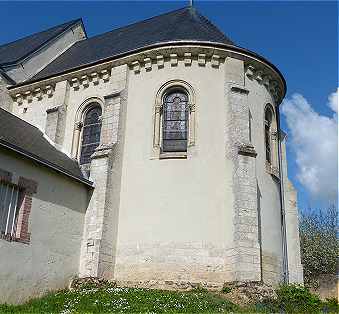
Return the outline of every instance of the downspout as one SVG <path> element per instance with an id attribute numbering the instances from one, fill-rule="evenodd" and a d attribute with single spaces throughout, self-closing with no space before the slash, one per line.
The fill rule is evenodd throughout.
<path id="1" fill-rule="evenodd" d="M 277 112 L 276 118 L 277 122 L 277 127 L 278 133 L 277 131 L 278 153 L 279 164 L 280 184 L 280 196 L 281 218 L 281 222 L 282 242 L 283 264 L 283 282 L 287 284 L 289 283 L 288 257 L 287 252 L 287 242 L 286 229 L 285 210 L 284 187 L 284 181 L 282 161 L 281 135 L 280 128 L 280 112 L 278 106 L 276 110 Z"/>

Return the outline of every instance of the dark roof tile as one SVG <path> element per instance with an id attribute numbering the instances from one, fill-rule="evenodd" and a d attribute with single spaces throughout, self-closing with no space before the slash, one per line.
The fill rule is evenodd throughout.
<path id="1" fill-rule="evenodd" d="M 43 133 L 39 129 L 8 112 L 0 108 L 0 147 L 5 146 L 15 150 L 48 166 L 64 173 L 87 184 L 92 184 L 83 175 L 77 162 L 66 155 L 57 149 L 45 138 Z"/>
<path id="2" fill-rule="evenodd" d="M 30 81 L 38 80 L 47 77 L 75 68 L 100 61 L 107 58 L 115 56 L 154 44 L 158 44 L 163 42 L 188 41 L 204 41 L 234 45 L 232 41 L 228 38 L 214 25 L 192 7 L 187 7 L 182 9 L 174 11 L 123 27 L 76 43 L 69 49 L 49 64 L 40 72 L 35 75 Z"/>
<path id="3" fill-rule="evenodd" d="M 0 65 L 13 64 L 23 59 L 31 53 L 35 51 L 52 39 L 66 30 L 66 29 L 80 21 L 82 19 L 77 19 L 51 28 L 46 30 L 23 38 L 6 44 L 0 45 Z"/>

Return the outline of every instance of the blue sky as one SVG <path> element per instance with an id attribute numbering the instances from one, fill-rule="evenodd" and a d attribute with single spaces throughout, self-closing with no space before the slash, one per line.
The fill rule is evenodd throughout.
<path id="1" fill-rule="evenodd" d="M 324 196 L 324 191 L 337 184 L 337 153 L 331 150 L 330 169 L 323 169 L 323 156 L 317 156 L 317 146 L 329 129 L 323 128 L 317 133 L 318 124 L 328 120 L 337 122 L 333 117 L 334 113 L 328 105 L 328 96 L 337 90 L 338 82 L 338 2 L 299 2 L 266 2 L 194 1 L 194 6 L 215 24 L 238 45 L 259 53 L 276 65 L 284 75 L 288 85 L 286 109 L 290 105 L 298 107 L 302 98 L 292 98 L 292 94 L 299 93 L 311 107 L 306 112 L 301 109 L 297 111 L 285 110 L 290 116 L 282 115 L 282 127 L 293 135 L 288 140 L 289 175 L 299 192 L 299 204 L 300 208 L 323 206 L 330 201 L 330 197 Z M 112 2 L 78 2 L 0 2 L 1 21 L 0 44 L 5 43 L 75 18 L 82 17 L 89 37 L 146 18 L 186 6 L 189 1 Z M 293 129 L 294 121 L 300 121 L 301 115 L 305 120 L 306 129 L 310 128 L 318 140 L 307 139 L 309 145 L 302 149 L 297 146 L 297 138 L 302 139 L 308 136 Z M 322 189 L 318 192 L 308 186 L 305 178 L 312 167 L 312 163 L 318 163 L 319 174 L 315 171 L 314 176 L 321 178 Z M 311 155 L 316 157 L 307 161 L 310 168 L 302 170 L 296 159 Z M 324 184 L 329 180 L 328 187 Z M 337 146 L 337 136 L 334 140 Z M 330 179 L 327 174 L 333 174 Z M 304 180 L 299 179 L 304 175 Z"/>

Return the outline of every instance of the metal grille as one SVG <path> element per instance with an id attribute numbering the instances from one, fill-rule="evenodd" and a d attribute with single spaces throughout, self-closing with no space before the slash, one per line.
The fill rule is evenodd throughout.
<path id="1" fill-rule="evenodd" d="M 81 151 L 80 160 L 80 164 L 85 164 L 90 163 L 90 158 L 93 153 L 100 143 L 101 123 L 100 117 L 102 112 L 100 107 L 96 106 L 87 111 L 84 121 L 83 127 L 82 138 Z"/>
<path id="2" fill-rule="evenodd" d="M 15 237 L 17 219 L 19 208 L 19 199 L 20 191 L 19 187 L 8 183 L 0 182 L 0 234 L 2 235 Z"/>
<path id="3" fill-rule="evenodd" d="M 178 91 L 167 94 L 164 100 L 163 109 L 163 139 L 162 152 L 182 152 L 187 151 L 188 121 L 189 114 L 188 101 L 188 96 L 184 92 Z"/>

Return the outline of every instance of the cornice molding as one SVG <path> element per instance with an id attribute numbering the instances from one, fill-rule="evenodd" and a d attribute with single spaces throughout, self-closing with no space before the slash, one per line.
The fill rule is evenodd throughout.
<path id="1" fill-rule="evenodd" d="M 205 45 L 193 44 L 171 45 L 169 42 L 168 46 L 164 46 L 153 48 L 112 60 L 107 61 L 79 69 L 39 81 L 11 87 L 9 90 L 12 97 L 16 100 L 16 95 L 19 94 L 23 95 L 27 90 L 33 92 L 40 87 L 41 91 L 49 85 L 54 87 L 57 82 L 67 80 L 73 88 L 80 87 L 81 84 L 97 84 L 101 81 L 108 82 L 112 67 L 115 67 L 126 64 L 132 69 L 135 74 L 139 73 L 143 68 L 148 71 L 152 71 L 155 64 L 159 70 L 164 67 L 165 62 L 170 61 L 171 66 L 176 66 L 179 62 L 183 62 L 187 66 L 191 66 L 194 59 L 201 67 L 209 65 L 217 69 L 225 60 L 228 57 L 239 59 L 244 61 L 246 66 L 246 75 L 251 79 L 255 79 L 269 88 L 278 103 L 281 101 L 285 93 L 285 82 L 279 71 L 274 68 L 269 62 L 265 63 L 258 55 L 258 59 L 245 50 L 238 49 L 239 51 L 234 50 L 230 47 L 215 47 L 211 42 L 210 46 Z"/>

